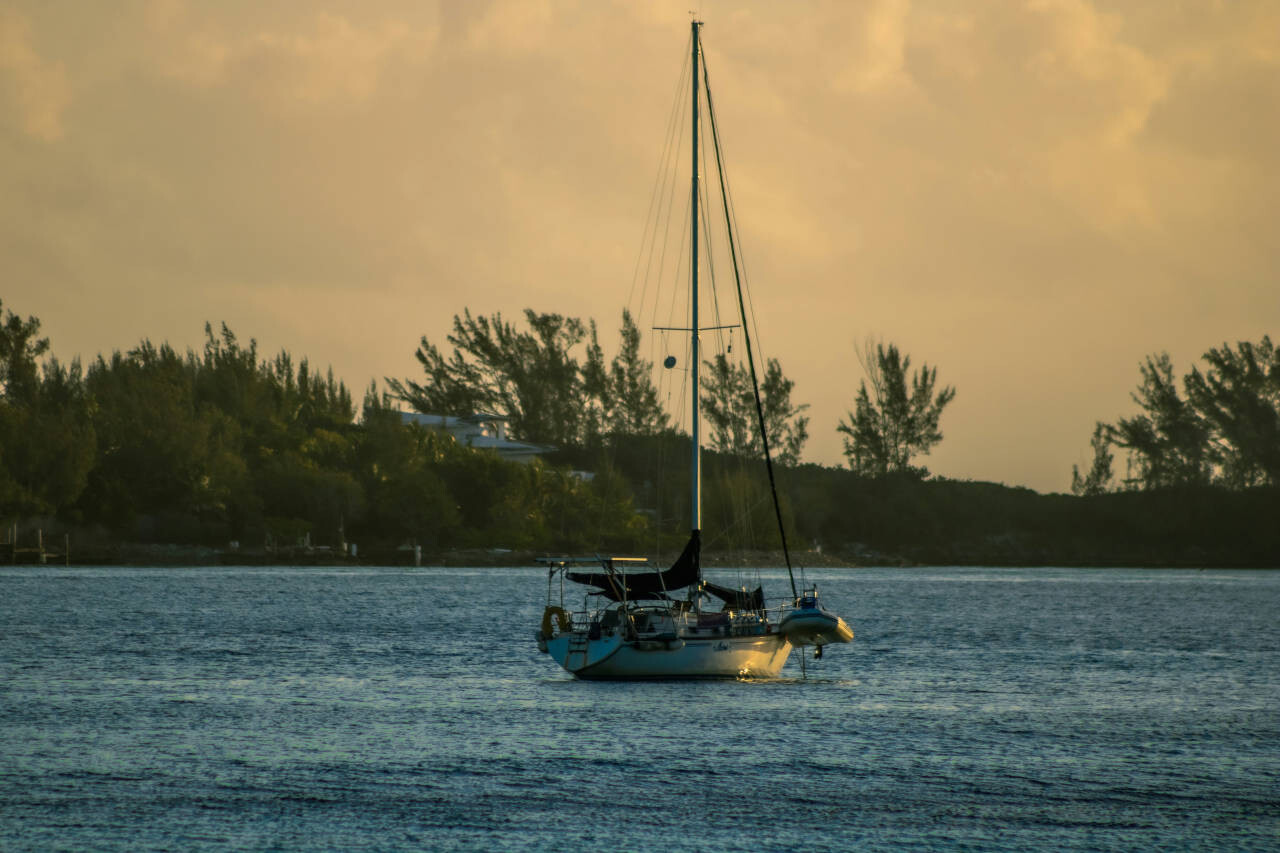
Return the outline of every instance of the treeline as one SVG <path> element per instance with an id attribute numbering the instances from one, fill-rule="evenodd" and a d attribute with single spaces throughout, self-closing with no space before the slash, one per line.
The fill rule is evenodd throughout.
<path id="1" fill-rule="evenodd" d="M 494 317 L 457 317 L 447 352 L 421 341 L 421 380 L 389 380 L 389 395 L 371 385 L 359 401 L 331 374 L 283 352 L 266 358 L 227 329 L 207 327 L 203 349 L 183 352 L 147 341 L 83 365 L 54 358 L 36 320 L 6 312 L 0 327 L 0 522 L 61 525 L 90 540 L 258 549 L 359 542 L 363 558 L 412 544 L 431 552 L 473 548 L 544 552 L 610 551 L 674 557 L 689 520 L 688 437 L 669 425 L 633 320 L 624 314 L 619 353 L 606 361 L 593 323 L 526 311 L 524 327 Z M 1268 417 L 1280 417 L 1276 353 L 1266 338 L 1260 345 L 1220 351 L 1176 393 L 1166 358 L 1145 364 L 1137 417 L 1099 428 L 1094 469 L 1076 478 L 1079 495 L 1046 495 L 996 484 L 930 479 L 911 459 L 941 439 L 938 416 L 955 391 L 935 388 L 932 367 L 908 377 L 908 359 L 890 346 L 866 347 L 872 384 L 844 425 L 852 470 L 797 463 L 809 424 L 776 360 L 767 362 L 761 382 L 788 534 L 801 563 L 818 559 L 854 564 L 1105 565 L 1280 565 L 1280 498 Z M 703 525 L 708 555 L 777 550 L 778 540 L 750 397 L 751 378 L 742 367 L 712 359 L 703 377 L 710 449 L 704 456 Z M 404 423 L 397 408 L 406 404 L 438 415 L 493 411 L 508 417 L 515 437 L 558 447 L 544 459 L 525 466 L 460 444 L 447 434 Z M 1138 454 L 1121 483 L 1109 473 L 1113 446 Z"/>
<path id="2" fill-rule="evenodd" d="M 1140 384 L 1131 397 L 1141 411 L 1113 424 L 1098 421 L 1092 438 L 1093 460 L 1088 473 L 1073 469 L 1073 492 L 1088 496 L 1118 489 L 1137 490 L 1181 489 L 1212 485 L 1231 490 L 1280 485 L 1280 353 L 1267 335 L 1257 343 L 1244 341 L 1212 348 L 1203 355 L 1204 367 L 1194 366 L 1183 377 L 1180 391 L 1168 353 L 1152 354 L 1140 366 Z M 1117 483 L 1112 448 L 1119 448 L 1126 453 L 1126 470 Z"/>
<path id="3" fill-rule="evenodd" d="M 513 434 L 525 441 L 563 448 L 598 448 L 618 437 L 652 436 L 671 432 L 671 421 L 653 381 L 653 363 L 640 354 L 641 335 L 629 311 L 622 312 L 619 352 L 606 363 L 595 321 L 524 310 L 525 329 L 496 313 L 491 316 L 456 315 L 447 338 L 448 354 L 424 336 L 414 355 L 424 371 L 421 380 L 390 378 L 386 380 L 395 398 L 422 413 L 464 415 L 483 411 L 506 416 Z M 758 454 L 762 447 L 749 368 L 720 355 L 705 362 L 701 393 L 706 429 L 705 443 L 712 449 L 735 454 Z M 769 359 L 759 380 L 762 409 L 775 457 L 784 463 L 797 463 L 808 434 L 808 418 L 801 413 L 809 407 L 790 402 L 794 383 L 786 378 L 777 359 Z M 677 365 L 674 355 L 666 360 L 668 369 Z"/>
<path id="4" fill-rule="evenodd" d="M 911 471 L 873 477 L 843 468 L 804 464 L 779 468 L 777 475 L 785 524 L 797 564 L 910 565 L 1202 567 L 1280 567 L 1280 488 L 1264 487 L 1236 490 L 1207 485 L 1139 491 L 1125 490 L 1086 496 L 1047 494 L 996 483 L 921 477 Z M 762 462 L 713 451 L 703 455 L 706 552 L 712 557 L 727 550 L 729 563 L 740 550 L 778 551 L 779 543 Z M 685 469 L 688 437 L 669 434 L 621 443 L 612 451 L 617 469 L 634 489 L 637 505 L 659 509 L 666 528 L 678 527 L 688 517 L 689 497 Z M 559 456 L 572 464 L 590 464 L 588 455 L 563 451 Z"/>
<path id="5" fill-rule="evenodd" d="M 9 311 L 0 331 L 0 516 L 7 524 L 33 518 L 55 521 L 88 536 L 128 542 L 290 547 L 302 542 L 333 547 L 342 543 L 531 549 L 638 547 L 647 533 L 647 518 L 636 513 L 621 479 L 602 469 L 589 482 L 561 466 L 516 464 L 457 444 L 451 436 L 401 423 L 400 413 L 371 386 L 358 413 L 346 385 L 283 352 L 271 358 L 261 357 L 254 342 L 243 345 L 225 325 L 217 332 L 207 326 L 203 351 L 182 353 L 146 340 L 127 352 L 98 357 L 86 367 L 52 358 L 36 318 L 22 319 Z"/>
<path id="6" fill-rule="evenodd" d="M 907 474 L 867 479 L 839 469 L 806 466 L 786 472 L 785 489 L 797 506 L 803 506 L 806 518 L 796 526 L 806 535 L 853 564 L 910 563 L 928 565 L 1194 567 L 1280 567 L 1280 489 L 1269 486 L 1235 491 L 1211 486 L 1192 486 L 1144 491 L 1120 491 L 1087 496 L 1039 493 L 994 483 L 918 478 Z"/>

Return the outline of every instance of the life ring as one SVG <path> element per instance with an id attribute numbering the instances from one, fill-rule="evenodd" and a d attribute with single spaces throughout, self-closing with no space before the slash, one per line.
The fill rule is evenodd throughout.
<path id="1" fill-rule="evenodd" d="M 544 636 L 549 638 L 553 636 L 552 622 L 554 618 L 560 633 L 568 633 L 572 627 L 572 621 L 570 616 L 564 608 L 552 605 L 546 608 L 542 618 L 541 629 Z"/>

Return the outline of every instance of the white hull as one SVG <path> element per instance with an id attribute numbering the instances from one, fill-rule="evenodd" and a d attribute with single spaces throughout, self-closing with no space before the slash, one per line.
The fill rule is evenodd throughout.
<path id="1" fill-rule="evenodd" d="M 563 634 L 546 641 L 547 653 L 567 671 L 580 678 L 623 679 L 652 678 L 771 678 L 779 674 L 792 648 L 790 640 L 778 634 L 749 636 L 627 641 L 618 635 L 587 641 L 585 632 Z"/>
<path id="2" fill-rule="evenodd" d="M 762 587 L 750 592 L 711 584 L 701 576 L 701 396 L 699 334 L 707 330 L 736 328 L 732 325 L 702 326 L 699 319 L 699 167 L 699 80 L 705 80 L 698 21 L 693 21 L 690 41 L 691 141 L 691 188 L 689 216 L 689 296 L 688 333 L 691 451 L 690 536 L 681 554 L 667 569 L 650 569 L 643 558 L 615 556 L 536 558 L 548 568 L 546 609 L 537 636 L 538 647 L 576 677 L 605 679 L 772 678 L 780 673 L 793 646 L 834 642 L 849 642 L 853 634 L 841 620 L 809 617 L 824 612 L 816 604 L 816 588 L 790 602 L 790 631 L 778 628 L 784 609 L 767 610 Z M 581 612 L 566 611 L 565 580 L 591 588 Z M 741 280 L 728 195 L 723 193 L 726 235 L 737 282 Z M 707 111 L 715 141 L 716 165 L 724 187 L 719 141 L 708 90 Z M 749 358 L 748 316 L 739 287 L 739 316 Z M 714 611 L 704 611 L 703 604 L 717 598 L 725 604 Z M 583 564 L 594 564 L 603 571 L 578 571 Z M 553 582 L 557 573 L 561 581 L 557 604 Z M 778 518 L 784 553 L 787 549 L 780 512 Z M 788 559 L 792 596 L 798 592 Z M 683 600 L 671 596 L 687 589 Z M 674 357 L 667 358 L 666 367 L 675 365 Z"/>

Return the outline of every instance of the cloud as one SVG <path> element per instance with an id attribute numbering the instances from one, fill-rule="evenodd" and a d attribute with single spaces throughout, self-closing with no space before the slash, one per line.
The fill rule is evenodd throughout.
<path id="1" fill-rule="evenodd" d="M 34 44 L 29 20 L 16 10 L 0 7 L 0 82 L 0 91 L 5 93 L 16 112 L 23 131 L 33 137 L 48 142 L 58 141 L 64 134 L 62 116 L 71 100 L 71 90 L 65 67 L 59 62 L 51 62 L 42 57 Z"/>
<path id="2" fill-rule="evenodd" d="M 466 43 L 470 50 L 487 54 L 518 55 L 534 55 L 548 50 L 554 30 L 558 25 L 557 18 L 568 12 L 568 7 L 561 7 L 559 16 L 548 0 L 499 0 L 481 4 L 482 10 L 467 28 Z"/>
<path id="3" fill-rule="evenodd" d="M 127 347 L 143 335 L 197 345 L 204 319 L 227 320 L 244 335 L 334 364 L 351 384 L 415 371 L 411 353 L 422 333 L 438 340 L 461 309 L 514 315 L 526 307 L 597 318 L 607 334 L 628 294 L 688 30 L 687 2 L 333 0 L 319 5 L 151 0 L 105 4 L 36 1 L 0 14 L 0 249 L 11 279 L 5 305 L 42 317 L 60 354 Z M 1280 8 L 1270 1 L 1211 4 L 1048 2 L 795 2 L 782 15 L 776 2 L 704 0 L 704 40 L 761 330 L 812 413 L 810 459 L 840 462 L 836 424 L 857 389 L 853 342 L 879 334 L 933 365 L 960 393 L 930 467 L 943 473 L 1063 488 L 1096 420 L 1124 414 L 1142 355 L 1166 348 L 1183 364 L 1216 342 L 1275 334 L 1280 131 Z"/>
<path id="4" fill-rule="evenodd" d="M 1275 121 L 1275 106 L 1280 103 L 1280 56 L 1230 54 L 1215 57 L 1209 62 L 1181 67 L 1173 80 L 1168 97 L 1157 107 L 1146 130 L 1150 141 L 1204 159 L 1260 166 L 1274 173 L 1276 152 L 1280 150 L 1280 122 Z"/>
<path id="5" fill-rule="evenodd" d="M 144 22 L 157 67 L 170 78 L 199 87 L 232 87 L 278 106 L 357 105 L 375 97 L 390 75 L 403 65 L 419 66 L 429 61 L 436 48 L 440 27 L 429 15 L 412 25 L 394 18 L 354 21 L 346 16 L 320 10 L 285 22 L 233 27 L 195 15 L 188 7 L 169 0 L 151 4 Z"/>

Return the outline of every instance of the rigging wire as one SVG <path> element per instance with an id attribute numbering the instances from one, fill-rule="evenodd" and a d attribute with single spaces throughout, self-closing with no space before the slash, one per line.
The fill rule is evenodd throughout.
<path id="1" fill-rule="evenodd" d="M 684 281 L 690 274 L 686 258 L 691 208 L 682 204 L 683 220 L 678 231 L 678 250 L 670 256 L 674 204 L 682 194 L 674 190 L 682 183 L 678 178 L 681 169 L 686 111 L 682 108 L 692 82 L 691 60 L 683 64 L 669 121 L 659 176 L 655 181 L 642 248 L 637 260 L 635 276 L 639 276 L 640 258 L 644 261 L 639 313 L 643 317 L 656 270 L 659 285 L 665 279 L 670 266 L 674 266 L 672 281 Z M 735 452 L 733 460 L 721 457 L 713 481 L 723 496 L 721 503 L 726 514 L 722 530 L 738 530 L 744 547 L 754 547 L 756 525 L 749 523 L 758 503 L 753 505 L 741 488 L 734 485 L 734 474 L 722 469 L 727 464 L 736 470 L 737 477 L 747 479 L 747 460 Z M 732 351 L 732 329 L 726 344 L 716 256 L 720 241 L 715 226 L 720 218 L 709 215 L 712 208 L 709 181 L 699 181 L 698 213 L 707 226 L 701 231 L 705 248 L 703 255 L 710 286 L 709 293 L 715 328 L 715 340 L 722 355 Z M 677 376 L 660 371 L 659 392 L 664 395 L 677 426 L 688 426 L 688 417 L 691 347 L 687 339 L 681 349 L 684 363 Z M 681 328 L 675 320 L 679 312 L 685 315 L 684 329 L 689 326 L 691 307 L 687 300 L 679 300 L 681 287 L 671 289 L 671 302 L 667 309 L 667 329 Z M 651 335 L 649 350 L 652 364 L 658 360 L 654 348 L 661 342 L 663 355 L 670 352 L 670 339 L 664 329 L 660 338 Z M 669 460 L 667 443 L 659 442 L 657 482 L 664 482 Z M 703 174 L 710 174 L 710 146 L 702 146 L 699 168 Z M 662 489 L 656 489 L 658 519 L 665 517 L 665 496 Z M 654 291 L 652 325 L 657 326 L 659 312 L 658 289 Z M 727 437 L 734 448 L 742 444 L 742 436 Z M 737 228 L 733 219 L 725 219 L 726 232 Z M 706 121 L 707 111 L 700 111 L 697 120 L 700 126 Z M 636 280 L 634 276 L 629 302 L 634 305 Z M 673 407 L 671 396 L 677 384 L 680 388 Z M 667 258 L 675 258 L 669 266 Z"/>
<path id="2" fill-rule="evenodd" d="M 728 259 L 731 263 L 746 353 L 769 475 L 771 493 L 793 591 L 795 583 L 774 480 L 752 340 L 760 342 L 758 319 L 748 297 L 750 287 L 740 249 L 740 233 L 725 168 L 723 148 L 719 135 L 704 55 L 699 69 L 690 57 L 692 34 L 687 42 L 661 152 L 659 168 L 651 187 L 645 228 L 637 255 L 627 302 L 640 322 L 650 310 L 651 328 L 659 328 L 661 282 L 670 270 L 676 283 L 691 275 L 686 256 L 690 231 L 690 216 L 701 214 L 705 264 L 716 342 L 722 355 L 732 351 L 732 329 L 726 336 L 717 271 L 716 248 L 722 237 L 715 235 L 709 181 L 700 181 L 696 206 L 681 205 L 684 214 L 674 255 L 670 254 L 674 207 L 679 197 L 679 173 L 687 119 L 709 125 L 714 146 L 701 146 L 699 170 L 709 176 L 712 153 L 720 185 Z M 724 458 L 716 467 L 730 522 L 713 541 L 723 539 L 734 526 L 745 533 L 744 546 L 755 545 L 755 526 L 749 522 L 765 498 L 752 501 L 750 491 L 734 485 L 735 476 L 724 470 Z M 684 340 L 682 368 L 669 376 L 665 370 L 659 372 L 658 393 L 664 392 L 676 427 L 687 426 L 692 364 L 692 339 Z M 653 493 L 657 522 L 655 536 L 659 561 L 662 541 L 659 529 L 665 513 L 665 478 L 669 442 L 657 439 L 657 471 Z M 682 107 L 697 71 L 701 70 L 707 103 L 695 118 Z M 671 302 L 666 308 L 667 328 L 677 328 L 679 286 L 672 288 Z M 656 364 L 655 347 L 663 343 L 662 351 L 670 353 L 670 341 L 665 330 L 660 338 L 651 334 L 649 342 L 650 364 Z M 735 453 L 737 473 L 745 478 L 747 460 Z M 684 329 L 691 325 L 692 306 L 684 299 Z M 671 393 L 679 389 L 672 407 Z"/>
<path id="3" fill-rule="evenodd" d="M 731 458 L 720 457 L 709 480 L 722 491 L 725 515 L 720 529 L 739 531 L 735 542 L 740 548 L 753 549 L 757 546 L 756 529 L 751 518 L 760 502 L 749 506 L 747 494 L 733 483 L 733 473 L 737 474 L 740 482 L 748 482 L 748 459 L 739 451 L 751 444 L 749 436 L 712 434 L 722 453 L 727 453 Z M 711 215 L 710 181 L 702 181 L 699 201 L 704 227 L 703 232 L 707 273 L 710 284 L 711 307 L 714 318 L 714 331 L 719 355 L 725 358 L 725 366 L 732 369 L 728 355 L 732 350 L 732 333 L 735 324 L 727 323 L 722 315 L 721 296 L 716 272 L 717 236 L 713 225 L 719 220 Z M 702 148 L 702 174 L 710 174 L 708 145 Z M 723 388 L 731 395 L 720 401 L 722 405 L 733 407 L 736 402 L 729 388 Z M 731 466 L 732 470 L 726 472 L 725 465 Z"/>
<path id="4" fill-rule="evenodd" d="M 681 70 L 676 83 L 666 129 L 653 184 L 627 302 L 637 326 L 642 327 L 647 316 L 651 327 L 657 325 L 661 286 L 651 287 L 655 277 L 660 285 L 666 270 L 674 208 L 679 195 L 676 191 L 679 174 L 678 161 L 683 150 L 687 113 L 683 108 L 688 90 L 692 83 L 691 34 L 682 51 Z M 653 552 L 657 561 L 661 561 L 661 525 L 667 457 L 665 439 L 657 437 L 657 452 L 647 454 L 653 501 L 658 523 L 654 525 L 655 546 Z M 647 348 L 650 366 L 656 364 L 655 350 L 659 342 L 658 335 L 649 334 Z M 669 401 L 671 382 L 661 370 L 656 387 L 660 400 L 665 389 Z M 681 251 L 677 252 L 675 262 L 678 268 Z M 635 298 L 638 284 L 640 288 L 639 301 Z M 650 307 L 650 292 L 654 298 Z M 666 343 L 665 332 L 661 342 Z M 616 444 L 612 449 L 616 457 Z"/>
<path id="5" fill-rule="evenodd" d="M 720 350 L 724 351 L 724 330 L 721 316 L 719 292 L 717 286 L 718 280 L 716 274 L 714 236 L 711 226 L 709 187 L 709 181 L 699 181 L 699 208 L 701 212 L 701 221 L 706 224 L 702 231 L 705 261 L 710 288 L 710 299 L 715 329 L 716 337 Z M 701 149 L 702 159 L 701 174 L 708 174 L 707 163 L 707 145 Z M 697 334 L 702 330 L 696 330 Z"/>
<path id="6" fill-rule="evenodd" d="M 709 76 L 704 62 L 704 80 L 716 149 L 718 173 L 722 183 L 722 198 L 725 204 L 728 238 L 735 263 L 735 279 L 745 293 L 745 300 L 740 297 L 742 308 L 743 334 L 748 348 L 748 358 L 751 358 L 751 339 L 755 340 L 761 368 L 768 366 L 751 290 L 749 273 L 737 217 L 737 207 L 733 200 L 733 194 L 728 172 L 722 165 L 725 160 L 722 142 L 719 137 L 709 84 Z M 778 521 L 785 559 L 790 573 L 790 557 L 781 520 Z M 801 587 L 807 585 L 804 568 L 800 566 Z M 754 575 L 757 586 L 762 582 L 758 566 Z M 740 472 L 745 474 L 746 465 L 744 459 L 740 458 Z M 770 459 L 770 487 L 774 489 L 772 467 Z M 792 577 L 793 595 L 797 591 Z M 775 494 L 774 507 L 778 509 L 777 498 Z M 753 379 L 756 364 L 752 363 Z M 749 525 L 748 529 L 754 531 L 755 525 Z"/>
<path id="7" fill-rule="evenodd" d="M 645 217 L 645 227 L 633 272 L 632 282 L 627 301 L 628 306 L 633 306 L 636 287 L 642 259 L 645 267 L 640 303 L 636 315 L 642 317 L 653 260 L 653 251 L 657 235 L 658 218 L 655 214 L 655 209 L 661 209 L 663 200 L 667 198 L 669 210 L 671 190 L 674 185 L 673 147 L 677 152 L 682 143 L 685 112 L 681 107 L 682 95 L 689 85 L 691 61 L 686 57 L 681 66 L 669 115 L 662 149 L 650 196 L 649 207 Z M 686 42 L 685 55 L 689 53 L 688 41 Z"/>
<path id="8" fill-rule="evenodd" d="M 739 308 L 744 326 L 744 343 L 746 348 L 766 465 L 783 552 L 793 594 L 798 596 L 777 489 L 768 436 L 760 396 L 759 383 L 752 348 L 750 335 L 746 334 L 749 321 L 746 310 L 733 227 L 734 220 L 730 211 L 730 197 L 728 193 L 720 141 L 709 81 L 709 74 L 704 57 L 702 66 L 707 105 L 716 157 L 717 168 L 721 185 L 729 247 L 737 284 Z"/>

